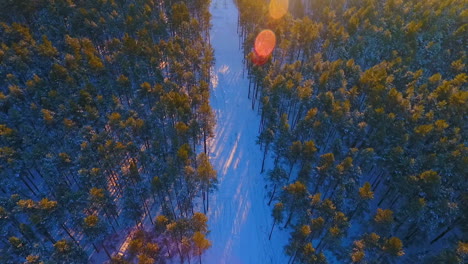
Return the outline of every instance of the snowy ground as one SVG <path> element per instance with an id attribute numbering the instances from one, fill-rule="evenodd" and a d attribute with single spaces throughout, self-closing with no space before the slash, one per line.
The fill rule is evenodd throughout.
<path id="1" fill-rule="evenodd" d="M 239 40 L 237 32 L 238 11 L 232 0 L 213 0 L 211 8 L 212 20 L 211 43 L 215 51 L 216 64 L 213 74 L 211 104 L 216 114 L 217 122 L 215 139 L 211 142 L 210 151 L 211 159 L 218 173 L 219 189 L 213 193 L 210 199 L 210 209 L 208 213 L 210 233 L 209 237 L 213 245 L 207 252 L 202 263 L 215 264 L 253 264 L 274 263 L 283 264 L 287 262 L 286 258 L 283 253 L 283 244 L 287 239 L 287 235 L 275 228 L 271 242 L 267 238 L 272 225 L 271 208 L 267 206 L 265 198 L 266 194 L 264 175 L 260 174 L 262 156 L 262 152 L 255 143 L 258 131 L 259 117 L 256 110 L 251 110 L 250 100 L 247 98 L 248 82 L 242 75 L 243 64 L 242 63 L 243 55 L 239 47 Z"/>

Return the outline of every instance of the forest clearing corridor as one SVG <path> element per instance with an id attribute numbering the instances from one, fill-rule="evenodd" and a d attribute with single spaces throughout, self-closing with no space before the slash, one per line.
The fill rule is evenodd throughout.
<path id="1" fill-rule="evenodd" d="M 215 54 L 215 65 L 212 75 L 211 105 L 216 114 L 216 124 L 215 136 L 210 145 L 210 154 L 211 160 L 218 174 L 218 188 L 210 198 L 210 207 L 208 212 L 210 233 L 209 237 L 213 246 L 209 249 L 204 257 L 204 263 L 228 264 L 273 263 L 285 263 L 282 247 L 280 241 L 285 241 L 280 232 L 273 235 L 272 240 L 268 240 L 268 234 L 272 226 L 271 210 L 267 205 L 265 199 L 266 192 L 264 176 L 260 171 L 263 153 L 256 143 L 259 121 L 256 109 L 252 111 L 250 101 L 247 96 L 248 90 L 248 79 L 243 74 L 243 53 L 239 46 L 239 37 L 237 32 L 238 10 L 232 0 L 213 0 L 211 8 L 212 20 L 211 41 Z"/>

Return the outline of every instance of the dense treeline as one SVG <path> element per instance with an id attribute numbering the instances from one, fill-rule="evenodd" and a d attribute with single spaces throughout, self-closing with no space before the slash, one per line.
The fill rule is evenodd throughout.
<path id="1" fill-rule="evenodd" d="M 290 263 L 461 263 L 467 262 L 468 182 L 467 112 L 468 100 L 466 64 L 468 2 L 459 0 L 406 1 L 398 0 L 290 0 L 289 14 L 276 21 L 268 16 L 269 1 L 237 0 L 241 15 L 239 22 L 250 82 L 249 93 L 254 108 L 257 104 L 261 120 L 258 141 L 266 156 L 272 155 L 275 167 L 265 173 L 270 184 L 268 202 L 272 205 L 274 222 L 271 232 L 278 228 L 285 228 L 291 233 L 289 241 L 284 241 L 286 254 L 290 256 Z M 265 65 L 255 64 L 253 46 L 256 35 L 265 28 L 273 30 L 277 38 L 276 49 Z"/>
<path id="2" fill-rule="evenodd" d="M 216 175 L 206 154 L 206 142 L 213 134 L 214 116 L 209 105 L 209 76 L 213 61 L 213 52 L 208 42 L 210 25 L 209 0 L 176 1 L 172 0 L 99 0 L 95 1 L 69 0 L 28 0 L 22 1 L 0 0 L 0 263 L 72 263 L 103 262 L 119 251 L 123 241 L 127 239 L 128 249 L 113 258 L 113 262 L 163 263 L 171 259 L 184 263 L 200 256 L 211 244 L 205 237 L 208 231 L 207 224 L 208 194 L 216 185 Z"/>

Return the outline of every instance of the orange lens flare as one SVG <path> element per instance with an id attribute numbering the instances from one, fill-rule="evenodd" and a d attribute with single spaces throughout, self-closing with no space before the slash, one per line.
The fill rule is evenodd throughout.
<path id="1" fill-rule="evenodd" d="M 274 19 L 279 19 L 285 15 L 287 13 L 288 9 L 289 1 L 287 0 L 271 0 L 269 6 L 269 12 L 270 16 Z"/>
<path id="2" fill-rule="evenodd" d="M 274 32 L 270 30 L 262 30 L 256 38 L 254 46 L 255 53 L 260 57 L 266 58 L 267 57 L 272 53 L 276 45 L 276 37 Z"/>

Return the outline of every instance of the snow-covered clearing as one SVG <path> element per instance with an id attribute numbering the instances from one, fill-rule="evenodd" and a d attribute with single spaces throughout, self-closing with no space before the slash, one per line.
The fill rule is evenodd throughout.
<path id="1" fill-rule="evenodd" d="M 215 51 L 216 64 L 213 74 L 211 105 L 216 113 L 217 123 L 214 140 L 210 143 L 210 157 L 218 173 L 218 190 L 213 193 L 210 198 L 210 208 L 208 213 L 210 233 L 209 237 L 213 245 L 207 252 L 202 263 L 224 264 L 252 264 L 275 263 L 282 264 L 287 262 L 286 258 L 283 253 L 283 244 L 287 239 L 287 235 L 276 227 L 271 241 L 267 238 L 272 225 L 271 208 L 267 206 L 264 174 L 260 174 L 263 153 L 255 142 L 257 135 L 259 123 L 259 117 L 256 110 L 252 110 L 250 101 L 247 97 L 248 89 L 248 79 L 243 77 L 243 54 L 239 47 L 239 39 L 237 31 L 238 10 L 232 0 L 213 0 L 211 8 L 212 20 L 211 43 Z"/>

